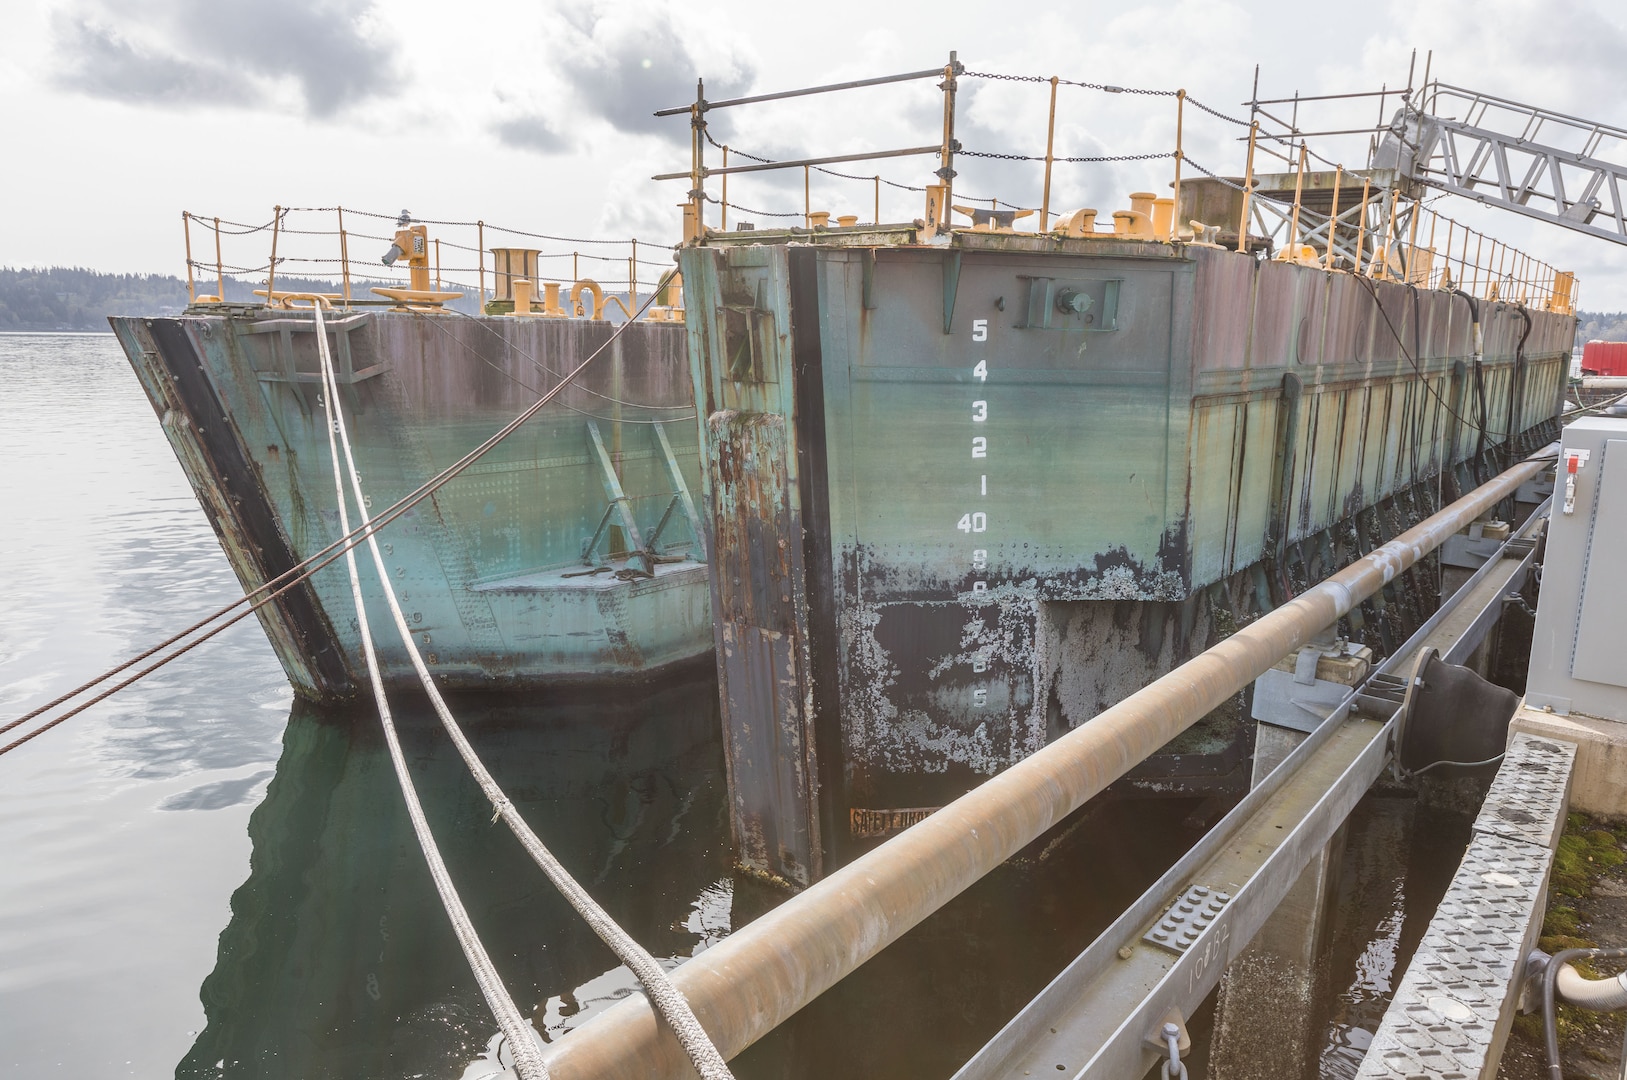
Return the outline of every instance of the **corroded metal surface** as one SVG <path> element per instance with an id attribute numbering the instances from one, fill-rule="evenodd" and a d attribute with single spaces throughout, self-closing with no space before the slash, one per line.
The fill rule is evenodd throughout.
<path id="1" fill-rule="evenodd" d="M 734 1056 L 1089 800 L 1128 770 L 1318 632 L 1387 584 L 1545 467 L 1540 461 L 1521 464 L 1171 672 L 810 887 L 675 970 L 673 979 L 724 1056 Z M 634 995 L 545 1050 L 551 1073 L 559 1079 L 681 1076 L 689 1063 L 669 1028 L 659 1024 L 644 997 Z"/>
<path id="2" fill-rule="evenodd" d="M 647 672 L 704 656 L 711 644 L 705 552 L 682 503 L 700 477 L 681 327 L 636 323 L 552 406 L 379 535 L 409 619 L 439 682 L 455 688 L 489 688 Z M 296 311 L 234 307 L 226 313 L 161 319 L 115 318 L 113 325 L 246 591 L 338 539 L 317 353 L 310 315 Z M 501 427 L 611 336 L 612 324 L 581 320 L 464 318 L 373 312 L 336 314 L 329 322 L 339 382 L 374 514 L 413 490 Z M 338 563 L 260 614 L 294 687 L 310 698 L 350 693 L 361 662 L 348 585 Z M 683 561 L 657 563 L 654 577 L 567 576 L 586 569 L 582 549 L 608 511 L 620 508 L 607 539 L 624 550 L 668 516 L 657 548 Z M 387 633 L 378 640 L 387 675 L 416 683 L 399 641 Z M 602 431 L 603 455 L 593 442 L 589 420 Z M 684 485 L 676 486 L 669 462 L 677 462 Z M 660 439 L 649 419 L 667 417 Z"/>
<path id="3" fill-rule="evenodd" d="M 773 691 L 786 743 L 809 761 L 825 849 L 796 851 L 784 866 L 754 848 L 745 862 L 794 881 L 818 860 L 846 858 L 847 809 L 939 806 L 1196 653 L 1255 611 L 1268 609 L 1422 517 L 1416 493 L 1503 444 L 1521 443 L 1556 414 L 1575 320 L 1491 303 L 1479 306 L 1485 353 L 1476 362 L 1471 305 L 1456 296 L 1187 245 L 959 232 L 949 244 L 869 246 L 780 236 L 686 249 L 682 255 L 692 363 L 709 459 L 743 468 L 724 484 L 709 467 L 708 518 L 720 544 L 763 544 L 765 555 L 720 557 L 750 572 L 783 572 L 797 682 Z M 779 417 L 784 437 L 763 455 L 719 452 L 758 412 Z M 1431 601 L 1399 581 L 1351 620 L 1359 631 L 1391 604 L 1420 621 Z M 1220 726 L 1183 754 L 1223 756 L 1241 728 Z M 767 701 L 734 688 L 748 676 L 725 649 L 718 663 L 732 699 Z M 783 784 L 781 775 L 735 771 L 737 789 Z M 741 485 L 781 491 L 767 502 L 735 498 Z M 763 723 L 726 705 L 727 731 Z"/>

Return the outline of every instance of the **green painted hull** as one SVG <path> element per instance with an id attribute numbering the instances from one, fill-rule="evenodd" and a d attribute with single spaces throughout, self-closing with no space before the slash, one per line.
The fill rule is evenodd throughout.
<path id="1" fill-rule="evenodd" d="M 460 689 L 499 689 L 652 674 L 705 657 L 711 646 L 706 564 L 684 493 L 698 485 L 698 456 L 682 327 L 641 323 L 628 328 L 601 359 L 538 416 L 379 534 L 385 560 L 416 640 L 441 685 Z M 112 324 L 247 592 L 340 537 L 313 316 L 309 312 L 235 306 L 167 319 L 114 318 Z M 505 425 L 609 338 L 614 326 L 596 321 L 433 316 L 375 311 L 329 315 L 330 338 L 358 467 L 374 514 L 407 495 Z M 295 689 L 313 699 L 344 698 L 366 682 L 347 570 L 340 559 L 258 613 Z M 358 550 L 369 615 L 389 684 L 416 682 L 365 548 Z M 635 531 L 656 554 L 653 578 L 630 572 L 625 551 Z M 614 484 L 627 496 L 631 528 L 615 513 Z"/>
<path id="2" fill-rule="evenodd" d="M 1253 616 L 1398 532 L 1477 468 L 1542 442 L 1559 409 L 1575 322 L 1568 315 L 1483 304 L 1484 358 L 1476 368 L 1470 304 L 1459 297 L 1188 245 L 957 232 L 949 243 L 925 241 L 908 228 L 858 235 L 715 237 L 682 253 L 691 353 L 706 447 L 719 668 L 743 859 L 794 882 L 809 882 L 867 837 L 900 827 L 1080 724 Z M 1150 790 L 1221 794 L 1247 788 L 1247 731 L 1237 715 L 1195 727 L 1132 781 Z M 1342 628 L 1380 647 L 1433 602 L 1398 585 Z"/>

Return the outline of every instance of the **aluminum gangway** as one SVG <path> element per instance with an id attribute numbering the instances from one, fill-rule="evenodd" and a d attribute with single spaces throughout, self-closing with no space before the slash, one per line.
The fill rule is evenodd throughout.
<path id="1" fill-rule="evenodd" d="M 1436 81 L 1424 86 L 1412 103 L 1397 111 L 1375 156 L 1375 166 L 1396 168 L 1421 184 L 1611 241 L 1627 244 L 1627 166 L 1610 159 L 1627 160 L 1627 129 Z"/>

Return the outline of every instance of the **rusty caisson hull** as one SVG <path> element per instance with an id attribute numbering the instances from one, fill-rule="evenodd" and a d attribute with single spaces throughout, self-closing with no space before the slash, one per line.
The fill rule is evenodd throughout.
<path id="1" fill-rule="evenodd" d="M 794 884 L 808 884 L 872 837 L 911 823 L 1305 587 L 1401 531 L 1494 461 L 1544 443 L 1556 429 L 1575 324 L 1573 317 L 1190 244 L 962 231 L 932 240 L 909 227 L 709 238 L 682 255 L 713 559 L 719 673 L 741 861 Z M 1238 714 L 1203 720 L 1128 782 L 1219 793 L 1246 789 L 1249 727 Z M 1434 604 L 1410 576 L 1351 616 L 1346 632 L 1380 645 Z"/>
<path id="2" fill-rule="evenodd" d="M 669 322 L 634 324 L 545 411 L 380 533 L 381 547 L 414 633 L 439 682 L 453 689 L 501 689 L 646 674 L 704 659 L 711 647 L 706 564 L 689 493 L 699 479 L 683 328 Z M 313 316 L 309 311 L 219 304 L 195 307 L 179 318 L 113 318 L 114 328 L 246 592 L 283 573 L 340 538 Z M 513 419 L 613 334 L 605 321 L 432 315 L 373 310 L 332 313 L 326 320 L 359 469 L 375 515 L 406 496 Z M 257 612 L 295 690 L 312 700 L 343 698 L 367 683 L 347 573 L 340 559 Z M 361 578 L 388 683 L 417 683 L 364 548 Z M 626 552 L 641 545 L 653 554 L 653 576 L 630 571 Z"/>

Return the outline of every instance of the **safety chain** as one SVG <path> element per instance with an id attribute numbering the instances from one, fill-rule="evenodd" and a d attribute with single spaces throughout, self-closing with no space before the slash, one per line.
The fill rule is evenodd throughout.
<path id="1" fill-rule="evenodd" d="M 1076 163 L 1092 163 L 1170 159 L 1175 157 L 1175 152 L 1166 152 L 1126 155 L 1102 156 L 1079 156 L 1069 157 L 1055 156 L 1050 159 L 1055 162 Z M 962 156 L 1003 160 L 1024 161 L 1046 161 L 1045 155 L 1027 155 L 963 150 L 959 152 Z"/>
<path id="2" fill-rule="evenodd" d="M 1059 85 L 1067 85 L 1113 93 L 1124 93 L 1148 96 L 1164 96 L 1173 97 L 1177 95 L 1177 91 L 1126 87 L 1109 84 L 1099 84 L 1058 78 Z M 965 72 L 966 77 L 981 78 L 1006 81 L 1043 83 L 1052 81 L 1048 77 L 979 72 Z"/>
<path id="3" fill-rule="evenodd" d="M 1188 156 L 1183 156 L 1183 161 L 1205 176 L 1218 181 L 1224 185 L 1240 192 L 1245 192 L 1245 187 L 1225 177 L 1215 174 Z"/>
<path id="4" fill-rule="evenodd" d="M 846 173 L 818 166 L 809 166 L 814 171 L 826 175 L 851 181 L 878 182 L 891 188 L 916 193 L 925 193 L 925 187 L 913 186 L 875 175 L 868 176 Z M 724 150 L 758 163 L 773 164 L 775 160 L 719 144 L 708 132 L 703 132 L 708 144 L 719 150 Z M 994 202 L 1013 210 L 1032 210 L 1037 208 L 1026 207 L 1003 200 L 980 198 L 962 194 L 970 202 Z M 730 207 L 765 216 L 792 217 L 804 215 L 796 213 L 775 213 L 748 210 L 731 203 Z M 999 156 L 974 153 L 970 156 Z M 713 202 L 719 201 L 706 196 L 707 200 Z"/>
<path id="5" fill-rule="evenodd" d="M 779 218 L 799 218 L 807 216 L 801 212 L 775 212 L 752 209 L 733 202 L 721 203 L 731 209 L 756 216 Z"/>

